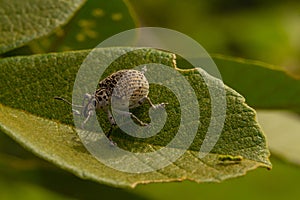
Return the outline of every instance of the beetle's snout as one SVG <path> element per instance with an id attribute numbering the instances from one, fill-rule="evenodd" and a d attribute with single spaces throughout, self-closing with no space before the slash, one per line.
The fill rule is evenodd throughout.
<path id="1" fill-rule="evenodd" d="M 89 100 L 83 108 L 84 108 L 82 114 L 83 112 L 84 117 L 86 117 L 90 115 L 90 111 L 91 112 L 95 111 L 96 107 L 96 100 L 94 99 L 90 99 L 92 100 Z"/>

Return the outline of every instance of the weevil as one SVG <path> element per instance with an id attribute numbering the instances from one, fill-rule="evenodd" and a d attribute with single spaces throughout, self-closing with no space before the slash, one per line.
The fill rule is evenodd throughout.
<path id="1" fill-rule="evenodd" d="M 94 113 L 95 110 L 101 110 L 101 109 L 107 113 L 108 119 L 111 125 L 111 126 L 106 136 L 112 143 L 110 136 L 113 129 L 117 124 L 111 113 L 111 102 L 112 98 L 116 99 L 121 113 L 125 115 L 128 115 L 136 121 L 142 126 L 147 126 L 148 124 L 143 122 L 130 112 L 126 111 L 122 111 L 122 106 L 128 106 L 129 109 L 137 107 L 141 105 L 145 102 L 148 102 L 153 109 L 162 108 L 168 103 L 163 103 L 154 105 L 148 96 L 149 92 L 149 84 L 144 74 L 146 71 L 146 66 L 140 71 L 132 69 L 120 70 L 112 74 L 99 82 L 97 89 L 93 94 L 86 93 L 84 96 L 82 105 L 74 105 L 68 101 L 63 98 L 59 97 L 54 97 L 55 99 L 64 101 L 70 104 L 74 107 L 82 108 L 80 111 L 73 109 L 73 112 L 78 115 L 81 115 L 85 118 L 82 124 L 82 128 L 84 128 L 84 125 L 88 122 L 90 118 Z"/>

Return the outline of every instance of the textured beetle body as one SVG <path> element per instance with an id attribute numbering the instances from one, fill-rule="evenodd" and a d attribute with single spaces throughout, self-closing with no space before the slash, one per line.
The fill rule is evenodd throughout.
<path id="1" fill-rule="evenodd" d="M 148 95 L 149 91 L 149 84 L 145 76 L 142 72 L 135 70 L 121 70 L 114 73 L 103 80 L 99 84 L 99 89 L 95 93 L 95 98 L 97 102 L 97 109 L 100 109 L 109 106 L 111 102 L 111 98 L 119 99 L 120 103 L 128 101 L 129 105 L 128 104 L 129 108 L 133 108 L 139 106 L 139 102 Z"/>

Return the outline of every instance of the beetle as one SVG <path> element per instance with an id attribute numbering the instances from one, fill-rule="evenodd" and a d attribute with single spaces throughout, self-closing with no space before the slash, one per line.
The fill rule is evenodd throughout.
<path id="1" fill-rule="evenodd" d="M 129 109 L 137 107 L 141 105 L 145 102 L 148 102 L 152 108 L 156 109 L 165 107 L 166 103 L 162 103 L 154 105 L 148 96 L 149 92 L 149 84 L 144 74 L 147 70 L 145 66 L 141 71 L 130 69 L 120 70 L 110 75 L 101 81 L 99 83 L 96 91 L 92 94 L 87 93 L 84 95 L 83 104 L 81 105 L 75 105 L 71 103 L 63 98 L 59 97 L 54 97 L 55 99 L 63 101 L 75 107 L 82 108 L 81 112 L 73 109 L 73 112 L 78 115 L 81 115 L 85 118 L 82 124 L 82 129 L 93 114 L 95 110 L 102 110 L 106 112 L 111 126 L 106 136 L 112 143 L 110 136 L 113 129 L 117 124 L 111 113 L 111 104 L 112 100 L 116 101 L 117 109 L 121 113 L 129 116 L 134 119 L 142 126 L 147 126 L 148 124 L 143 122 L 135 116 L 135 115 L 128 111 L 122 111 L 128 107 Z"/>

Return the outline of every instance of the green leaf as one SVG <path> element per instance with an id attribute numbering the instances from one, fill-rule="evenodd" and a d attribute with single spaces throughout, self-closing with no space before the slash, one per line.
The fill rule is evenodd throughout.
<path id="1" fill-rule="evenodd" d="M 258 61 L 219 55 L 214 55 L 213 58 L 219 69 L 223 79 L 224 83 L 231 87 L 246 97 L 248 104 L 256 109 L 287 109 L 295 111 L 300 111 L 300 100 L 299 96 L 300 92 L 300 80 L 290 76 L 284 71 L 280 69 L 280 67 L 268 64 Z"/>
<path id="2" fill-rule="evenodd" d="M 89 49 L 97 46 L 102 41 L 114 35 L 126 30 L 135 28 L 138 21 L 134 18 L 134 14 L 128 4 L 122 0 L 88 0 L 67 25 L 59 29 L 51 36 L 37 41 L 30 44 L 31 50 L 38 53 L 45 52 L 53 52 L 71 50 Z"/>
<path id="3" fill-rule="evenodd" d="M 153 172 L 138 174 L 121 172 L 106 166 L 98 161 L 84 148 L 79 139 L 72 124 L 71 108 L 67 105 L 53 100 L 53 96 L 63 96 L 70 99 L 76 74 L 82 62 L 90 51 L 73 51 L 75 52 L 56 53 L 23 57 L 13 57 L 0 60 L 0 83 L 2 91 L 0 95 L 0 127 L 6 133 L 28 149 L 43 158 L 79 176 L 117 187 L 133 187 L 140 183 L 163 182 L 188 179 L 198 182 L 217 182 L 229 178 L 244 175 L 247 171 L 261 166 L 271 168 L 265 138 L 255 119 L 255 111 L 245 104 L 244 98 L 230 88 L 226 87 L 227 113 L 223 131 L 217 143 L 209 154 L 203 158 L 199 158 L 199 148 L 203 141 L 210 121 L 211 109 L 208 91 L 205 83 L 199 73 L 193 70 L 177 70 L 185 76 L 195 91 L 200 105 L 199 110 L 201 114 L 199 129 L 193 143 L 183 156 L 171 165 Z M 115 129 L 112 135 L 113 140 L 122 148 L 131 151 L 145 152 L 165 146 L 176 133 L 180 119 L 176 106 L 172 107 L 168 105 L 179 105 L 173 93 L 160 86 L 155 85 L 150 87 L 150 97 L 153 102 L 168 102 L 166 109 L 168 113 L 168 120 L 163 129 L 157 136 L 145 139 L 140 139 L 127 136 L 119 129 Z M 122 68 L 129 68 L 147 63 L 160 63 L 174 68 L 174 54 L 148 49 L 136 50 L 129 48 L 106 48 L 98 50 L 108 56 L 122 52 L 131 52 L 112 63 L 105 75 Z M 143 106 L 132 111 L 143 120 L 147 120 L 147 108 Z M 108 124 L 105 116 L 100 116 L 100 122 L 107 130 Z M 215 84 L 215 78 L 208 76 L 211 85 Z"/>
<path id="4" fill-rule="evenodd" d="M 8 136 L 1 131 L 0 132 L 0 191 L 1 189 L 0 199 L 23 199 L 24 193 L 26 193 L 26 199 L 34 199 L 32 195 L 35 195 L 35 199 L 48 199 L 46 198 L 57 199 L 61 198 L 68 199 L 95 199 L 101 197 L 101 198 L 120 199 L 147 199 L 128 190 L 110 187 L 105 185 L 101 185 L 96 182 L 89 181 L 80 179 L 72 174 L 62 170 L 50 163 L 35 156 L 23 148 Z"/>
<path id="5" fill-rule="evenodd" d="M 276 155 L 285 160 L 295 164 L 300 165 L 300 149 L 299 145 L 300 137 L 300 118 L 299 114 L 293 113 L 288 111 L 284 111 L 274 110 L 272 111 L 262 110 L 258 112 L 258 119 L 262 127 L 268 138 L 268 144 L 271 151 Z"/>
<path id="6" fill-rule="evenodd" d="M 2 199 L 46 199 L 95 199 L 101 197 L 101 198 L 122 199 L 126 200 L 129 199 L 146 199 L 139 195 L 135 194 L 131 191 L 127 191 L 124 189 L 115 188 L 99 184 L 95 182 L 80 179 L 72 174 L 64 171 L 43 160 L 39 159 L 23 149 L 20 155 L 16 156 L 8 155 L 2 155 L 0 152 L 0 188 L 1 192 L 0 197 Z M 0 132 L 0 138 L 6 137 L 5 143 L 6 142 L 12 143 L 10 147 L 20 148 L 20 144 L 16 143 L 2 132 Z M 23 156 L 30 154 L 32 158 L 27 158 Z M 22 197 L 25 193 L 27 197 Z"/>
<path id="7" fill-rule="evenodd" d="M 0 37 L 0 53 L 6 52 L 17 47 L 19 47 L 32 40 L 48 34 L 52 32 L 56 28 L 66 23 L 85 1 L 86 0 L 62 0 L 58 1 L 54 0 L 47 0 L 43 1 L 35 0 L 1 0 L 0 17 L 1 18 L 0 29 L 1 36 Z"/>

